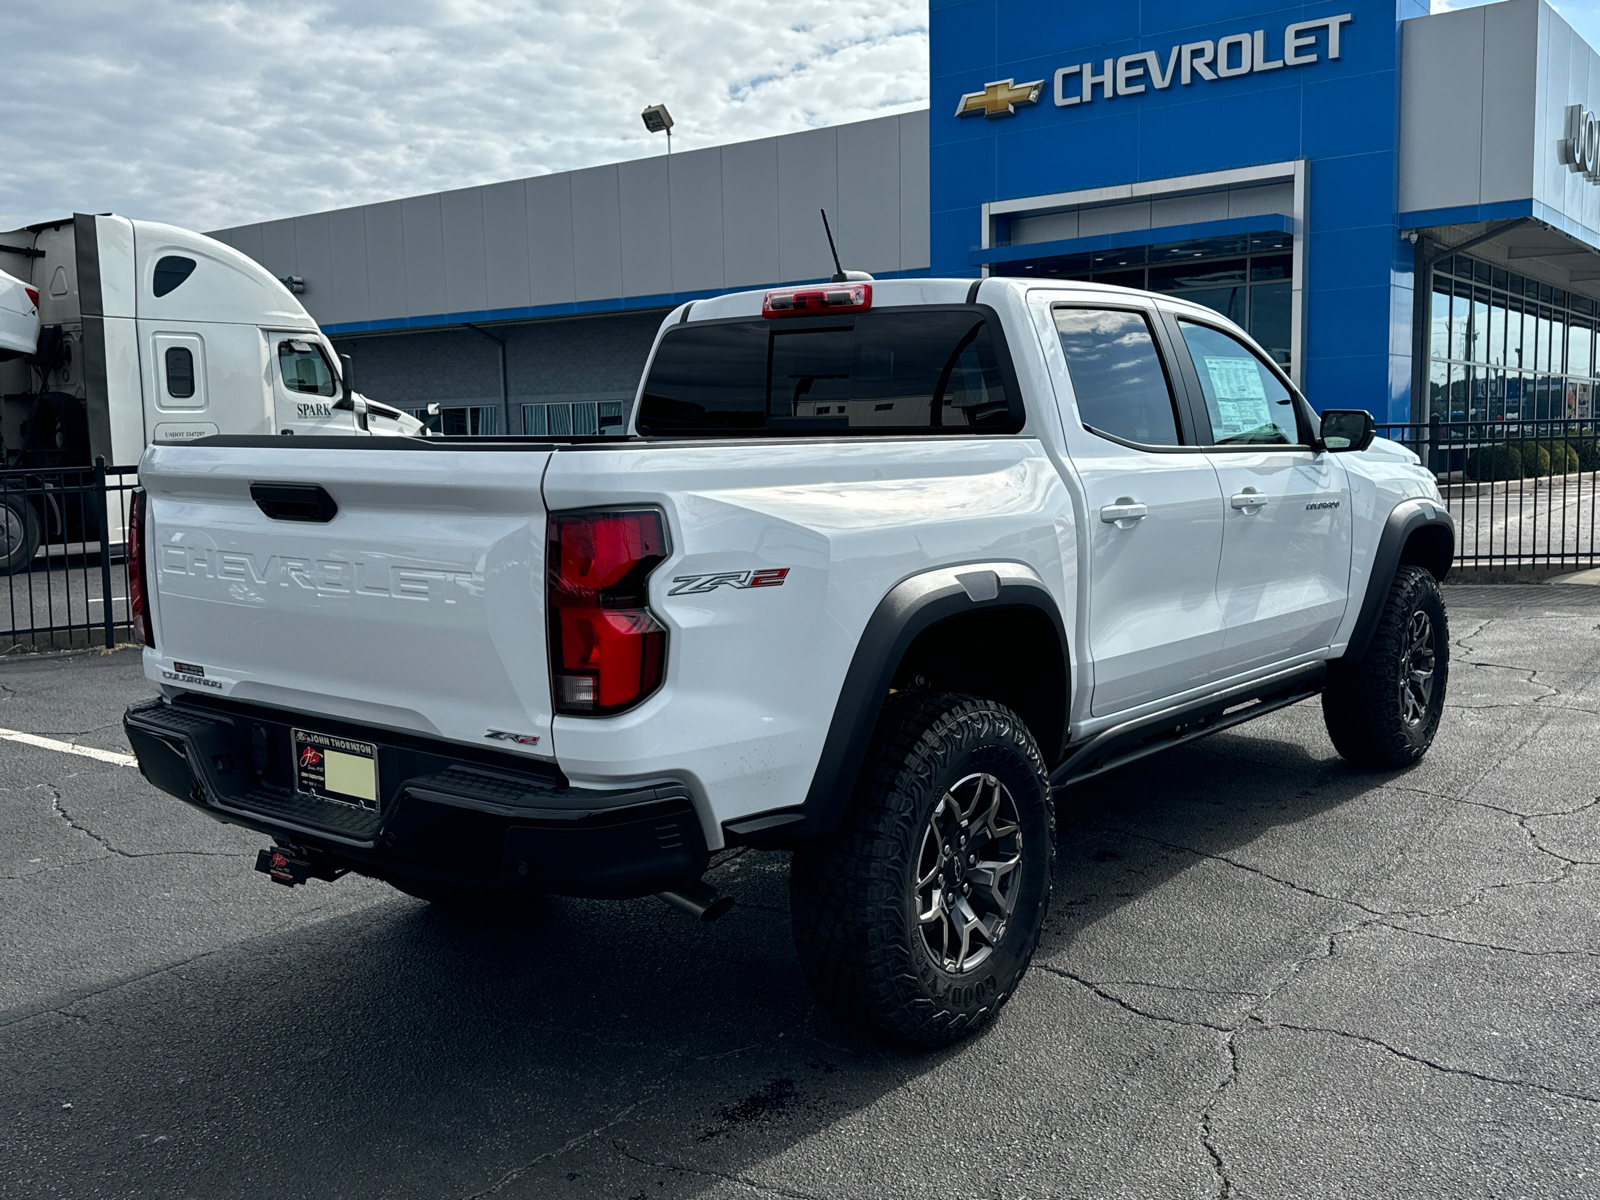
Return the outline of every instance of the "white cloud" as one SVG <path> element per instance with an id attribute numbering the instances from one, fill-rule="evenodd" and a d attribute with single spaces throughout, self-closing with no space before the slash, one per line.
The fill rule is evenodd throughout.
<path id="1" fill-rule="evenodd" d="M 637 114 L 648 103 L 667 103 L 675 117 L 674 151 L 905 111 L 927 103 L 927 13 L 918 0 L 832 0 L 827 5 L 781 0 L 343 0 L 12 0 L 0 7 L 0 38 L 13 47 L 0 100 L 0 229 L 76 211 L 114 211 L 203 229 L 660 153 L 662 140 L 645 132 Z"/>

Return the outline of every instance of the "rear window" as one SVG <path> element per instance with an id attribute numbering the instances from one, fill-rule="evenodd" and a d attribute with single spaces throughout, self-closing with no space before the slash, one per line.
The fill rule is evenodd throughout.
<path id="1" fill-rule="evenodd" d="M 934 432 L 1012 432 L 1022 426 L 1022 410 L 1004 383 L 993 336 L 983 314 L 976 310 L 893 310 L 862 313 L 858 317 L 743 321 L 674 327 L 663 337 L 646 381 L 638 421 L 640 433 L 665 436 L 716 434 L 910 434 Z"/>

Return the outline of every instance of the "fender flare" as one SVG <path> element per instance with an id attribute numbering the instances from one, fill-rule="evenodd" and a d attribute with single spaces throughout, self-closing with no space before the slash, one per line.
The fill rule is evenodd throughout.
<path id="1" fill-rule="evenodd" d="M 930 570 L 901 581 L 882 599 L 867 622 L 845 676 L 811 784 L 802 806 L 735 819 L 724 824 L 730 841 L 762 847 L 787 845 L 829 834 L 840 822 L 897 668 L 918 635 L 944 620 L 970 612 L 1027 609 L 1045 616 L 1056 632 L 1065 692 L 1060 729 L 1040 748 L 1052 765 L 1062 751 L 1071 699 L 1071 665 L 1066 627 L 1054 596 L 1029 569 L 1017 563 L 981 563 Z"/>
<path id="2" fill-rule="evenodd" d="M 1397 504 L 1386 520 L 1375 555 L 1360 613 L 1343 656 L 1344 661 L 1356 662 L 1363 659 L 1369 647 L 1398 569 L 1405 545 L 1416 531 L 1425 527 L 1441 527 L 1449 538 L 1450 552 L 1442 572 L 1434 573 L 1442 581 L 1454 556 L 1455 542 L 1454 522 L 1440 505 L 1428 499 L 1410 499 Z"/>

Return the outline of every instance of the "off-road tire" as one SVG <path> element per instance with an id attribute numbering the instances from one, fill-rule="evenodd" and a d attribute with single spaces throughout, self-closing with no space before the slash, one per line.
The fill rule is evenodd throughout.
<path id="1" fill-rule="evenodd" d="M 1399 567 L 1366 654 L 1359 662 L 1331 662 L 1323 700 L 1324 723 L 1337 752 L 1353 765 L 1364 768 L 1390 770 L 1408 767 L 1421 759 L 1433 741 L 1443 709 L 1447 685 L 1449 642 L 1446 612 L 1439 586 L 1428 570 L 1414 566 Z M 1414 686 L 1419 622 L 1426 622 L 1431 638 L 1432 671 L 1424 700 Z M 1405 690 L 1413 686 L 1409 701 Z"/>
<path id="2" fill-rule="evenodd" d="M 0 499 L 0 555 L 0 575 L 9 575 L 29 570 L 42 540 L 42 527 L 38 512 L 31 501 L 23 495 L 7 495 Z"/>
<path id="3" fill-rule="evenodd" d="M 990 700 L 951 694 L 907 692 L 889 696 L 839 828 L 830 837 L 795 850 L 791 875 L 792 927 L 799 963 L 820 1000 L 843 1019 L 888 1039 L 930 1048 L 955 1042 L 988 1023 L 1013 993 L 1031 960 L 1049 904 L 1055 853 L 1054 809 L 1047 769 L 1033 737 L 1017 714 Z M 962 972 L 949 971 L 925 938 L 917 882 L 920 856 L 940 845 L 926 841 L 937 809 L 947 827 L 960 806 L 947 798 L 975 777 L 1003 783 L 1020 841 L 988 840 L 993 854 L 1019 853 L 1014 899 L 982 961 Z M 974 800 L 972 843 L 988 837 Z M 975 911 L 984 892 L 981 880 L 971 902 Z M 990 819 L 988 829 L 1003 828 L 1007 821 Z"/>

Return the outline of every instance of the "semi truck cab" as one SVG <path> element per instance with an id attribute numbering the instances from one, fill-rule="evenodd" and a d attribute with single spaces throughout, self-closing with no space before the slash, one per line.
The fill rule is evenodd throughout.
<path id="1" fill-rule="evenodd" d="M 348 367 L 290 289 L 258 263 L 219 241 L 179 227 L 111 215 L 80 214 L 0 234 L 0 270 L 19 281 L 37 305 L 37 344 L 11 339 L 0 342 L 0 455 L 6 468 L 52 470 L 136 462 L 148 444 L 182 443 L 214 435 L 415 434 L 423 427 L 414 417 L 354 393 Z M 50 522 L 68 519 L 46 506 L 32 518 L 0 523 L 0 529 L 22 530 L 21 537 L 0 536 L 0 574 L 30 563 L 39 541 L 28 530 L 77 540 L 78 531 L 56 530 Z M 82 540 L 99 540 L 92 530 Z"/>

